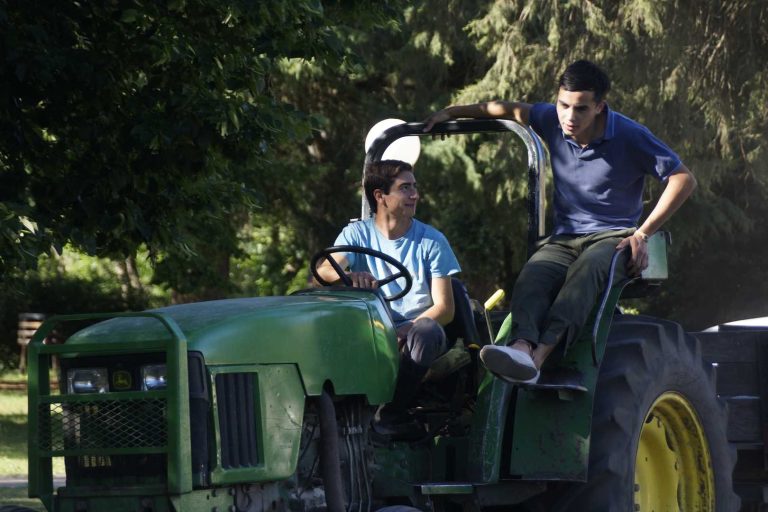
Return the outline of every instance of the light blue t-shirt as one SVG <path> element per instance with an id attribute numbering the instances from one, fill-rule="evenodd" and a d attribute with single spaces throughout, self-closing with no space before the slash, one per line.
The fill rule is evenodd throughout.
<path id="1" fill-rule="evenodd" d="M 376 229 L 373 218 L 362 221 L 353 222 L 345 227 L 335 241 L 335 245 L 348 245 L 366 247 L 382 252 L 403 263 L 413 277 L 413 288 L 403 297 L 390 303 L 396 324 L 413 319 L 433 305 L 430 291 L 431 277 L 446 277 L 462 271 L 446 237 L 440 231 L 415 219 L 405 235 L 395 240 L 389 240 Z M 383 260 L 367 255 L 347 253 L 346 256 L 352 271 L 369 271 L 377 280 L 396 274 L 396 270 Z M 389 296 L 399 293 L 405 285 L 405 279 L 401 278 L 383 287 L 384 294 Z"/>
<path id="2" fill-rule="evenodd" d="M 544 141 L 549 149 L 554 179 L 554 203 L 555 211 L 554 234 L 582 234 L 614 229 L 635 228 L 643 210 L 642 197 L 645 176 L 650 175 L 660 180 L 664 180 L 681 165 L 680 158 L 644 126 L 606 107 L 607 121 L 604 135 L 583 148 L 563 132 L 560 126 L 555 105 L 546 103 L 537 103 L 530 110 L 529 125 Z"/>

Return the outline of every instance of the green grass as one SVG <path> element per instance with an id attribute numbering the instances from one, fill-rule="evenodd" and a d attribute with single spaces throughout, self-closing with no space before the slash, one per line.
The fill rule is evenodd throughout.
<path id="1" fill-rule="evenodd" d="M 27 474 L 27 409 L 26 394 L 21 391 L 0 391 L 0 475 L 7 476 L 19 476 Z"/>
<path id="2" fill-rule="evenodd" d="M 26 479 L 28 473 L 27 460 L 27 397 L 25 391 L 11 390 L 0 390 L 0 477 L 13 477 Z M 31 499 L 27 497 L 27 486 L 20 487 L 0 487 L 0 505 L 7 505 L 24 506 L 36 511 L 45 511 L 39 499 Z M 54 474 L 64 475 L 63 459 L 57 457 L 54 461 Z M 14 374 L 18 375 L 17 371 L 0 374 L 0 382 L 13 382 Z M 26 375 L 15 379 L 18 382 L 24 382 Z"/>
<path id="3" fill-rule="evenodd" d="M 22 373 L 15 369 L 0 371 L 0 383 L 5 384 L 18 385 L 22 385 L 26 386 L 28 378 L 27 373 Z M 53 383 L 57 382 L 57 371 L 52 369 L 49 375 L 50 381 Z"/>
<path id="4" fill-rule="evenodd" d="M 28 473 L 27 462 L 27 399 L 25 391 L 0 391 L 0 476 L 9 476 L 26 477 Z M 63 459 L 55 458 L 53 462 L 54 475 L 64 475 Z"/>
<path id="5" fill-rule="evenodd" d="M 24 415 L 26 418 L 27 410 L 27 396 L 25 391 L 13 390 L 2 390 L 0 393 L 0 417 L 8 415 Z"/>
<path id="6" fill-rule="evenodd" d="M 0 477 L 18 477 L 25 478 L 27 474 L 27 399 L 25 391 L 0 391 Z M 7 505 L 24 506 L 36 511 L 41 511 L 45 510 L 38 499 L 31 499 L 27 497 L 27 487 L 0 487 L 0 505 Z M 0 381 L 7 382 L 22 382 L 27 378 L 15 372 L 7 372 L 0 375 Z M 59 467 L 58 472 L 63 474 L 63 467 Z"/>
<path id="7" fill-rule="evenodd" d="M 23 374 L 17 370 L 8 370 L 0 372 L 0 382 L 17 383 L 27 383 L 27 374 Z"/>

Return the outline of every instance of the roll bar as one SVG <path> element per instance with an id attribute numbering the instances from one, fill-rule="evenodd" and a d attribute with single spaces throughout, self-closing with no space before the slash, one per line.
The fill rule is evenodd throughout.
<path id="1" fill-rule="evenodd" d="M 437 124 L 428 132 L 424 132 L 425 123 L 406 123 L 389 128 L 373 141 L 366 155 L 363 173 L 364 178 L 366 165 L 371 162 L 380 161 L 385 151 L 390 144 L 401 137 L 503 132 L 513 132 L 525 143 L 528 155 L 528 188 L 527 201 L 528 223 L 528 247 L 530 255 L 536 242 L 545 235 L 545 188 L 542 171 L 546 168 L 546 154 L 541 140 L 531 129 L 509 120 L 491 119 L 454 120 Z M 370 208 L 363 193 L 361 208 L 361 218 L 365 219 L 371 216 Z"/>

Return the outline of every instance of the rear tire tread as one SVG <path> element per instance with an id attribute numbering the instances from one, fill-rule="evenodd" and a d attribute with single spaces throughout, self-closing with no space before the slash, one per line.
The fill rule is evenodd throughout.
<path id="1" fill-rule="evenodd" d="M 646 414 L 657 397 L 668 390 L 684 395 L 697 412 L 709 445 L 714 475 L 716 511 L 738 511 L 739 499 L 733 491 L 731 476 L 735 462 L 734 452 L 727 442 L 726 432 L 727 406 L 715 396 L 711 368 L 702 363 L 700 343 L 675 322 L 643 316 L 620 315 L 614 318 L 598 380 L 593 419 L 588 483 L 562 487 L 557 485 L 554 510 L 565 511 L 606 510 L 633 510 L 635 458 L 640 433 Z"/>

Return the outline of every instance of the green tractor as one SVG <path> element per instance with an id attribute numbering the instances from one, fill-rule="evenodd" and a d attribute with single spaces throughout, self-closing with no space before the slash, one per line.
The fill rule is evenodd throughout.
<path id="1" fill-rule="evenodd" d="M 288 296 L 233 299 L 172 306 L 139 313 L 53 317 L 45 323 L 29 346 L 29 493 L 53 512 L 270 511 L 547 511 L 736 511 L 740 503 L 731 483 L 736 454 L 726 435 L 727 409 L 715 391 L 715 366 L 703 363 L 700 342 L 672 321 L 621 314 L 616 305 L 622 292 L 642 292 L 666 278 L 666 236 L 660 233 L 651 239 L 652 265 L 636 283 L 610 283 L 578 341 L 567 352 L 551 356 L 537 384 L 518 387 L 491 376 L 478 361 L 481 346 L 503 340 L 511 321 L 470 299 L 461 283 L 454 280 L 455 320 L 446 328 L 452 347 L 429 371 L 424 393 L 411 413 L 425 426 L 423 438 L 406 442 L 377 437 L 369 426 L 376 408 L 392 398 L 399 359 L 395 330 L 387 300 L 379 291 L 338 286 L 310 288 Z M 546 155 L 535 133 L 510 121 L 474 120 L 438 124 L 430 135 L 508 131 L 520 138 L 528 152 L 530 247 L 543 233 L 543 178 Z M 380 160 L 387 146 L 402 136 L 422 135 L 423 124 L 411 123 L 388 129 L 372 144 L 365 161 Z M 59 346 L 42 342 L 60 324 L 90 322 Z M 52 459 L 64 458 L 66 481 L 54 486 Z M 49 363 L 55 355 L 61 364 L 58 384 L 49 382 Z M 335 249 L 330 247 L 313 258 L 313 267 Z"/>

